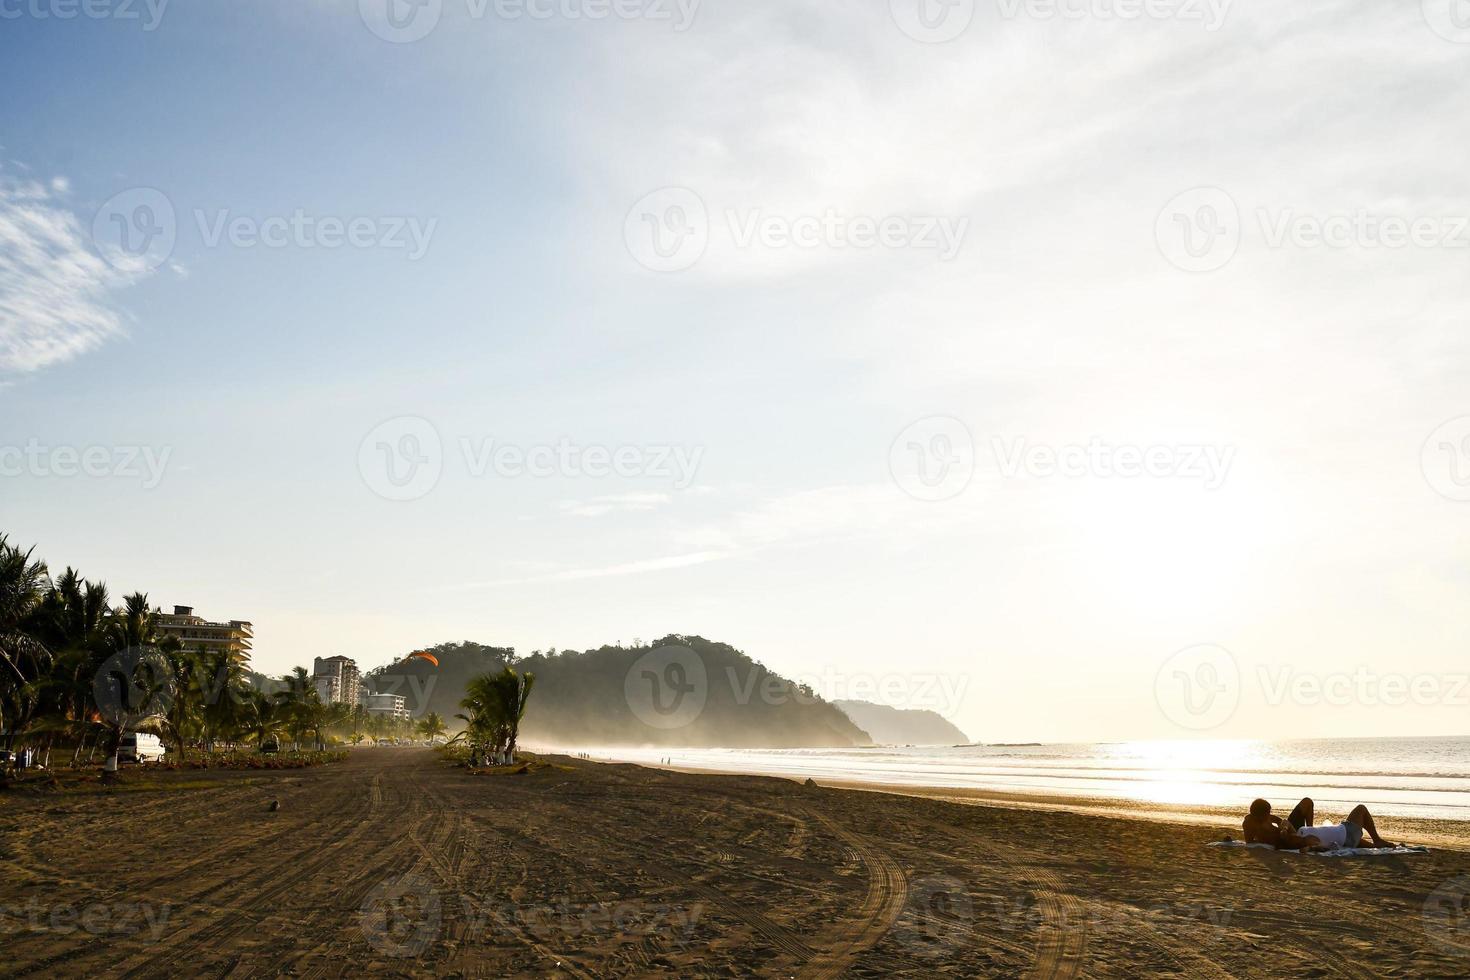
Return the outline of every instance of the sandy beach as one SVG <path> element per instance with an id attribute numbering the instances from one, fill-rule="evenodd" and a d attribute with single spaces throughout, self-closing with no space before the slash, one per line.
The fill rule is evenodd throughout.
<path id="1" fill-rule="evenodd" d="M 1424 856 L 1336 860 L 1205 847 L 1225 826 L 988 805 L 803 785 L 783 779 L 682 773 L 548 756 L 526 774 L 471 775 L 421 748 L 355 750 L 344 764 L 287 772 L 130 772 L 112 797 L 92 788 L 0 795 L 0 906 L 5 976 L 403 976 L 1032 976 L 1461 976 L 1470 970 L 1470 933 L 1462 908 L 1470 883 L 1470 853 L 1442 848 Z"/>
<path id="2" fill-rule="evenodd" d="M 1156 804 L 1094 796 L 1046 794 L 957 787 L 916 787 L 864 779 L 822 779 L 819 784 L 825 787 L 891 794 L 964 804 L 1106 817 L 1115 819 L 1144 820 L 1176 825 L 1186 824 L 1217 829 L 1216 838 L 1239 831 L 1245 801 L 1237 808 L 1179 804 Z M 1470 821 L 1391 816 L 1383 819 L 1383 827 L 1392 826 L 1400 839 L 1432 847 L 1470 851 Z M 731 775 L 731 770 L 676 765 L 657 767 L 690 774 Z M 1297 802 L 1294 798 L 1279 797 L 1276 801 L 1284 815 Z M 1345 815 L 1328 806 L 1321 808 L 1324 817 Z"/>

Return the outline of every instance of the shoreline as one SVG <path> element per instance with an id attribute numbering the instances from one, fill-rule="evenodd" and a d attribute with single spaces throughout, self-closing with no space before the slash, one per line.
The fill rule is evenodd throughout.
<path id="1" fill-rule="evenodd" d="M 812 777 L 817 786 L 1003 809 L 1070 814 L 1119 820 L 1143 820 L 1161 824 L 1217 828 L 1221 835 L 1240 836 L 1246 801 L 1239 810 L 1201 805 L 1153 803 L 1112 798 L 997 791 L 960 787 L 915 786 L 868 780 Z M 1470 852 L 1470 821 L 1437 820 L 1413 817 L 1384 816 L 1378 820 L 1386 838 L 1461 852 Z M 593 756 L 589 761 L 607 764 L 636 766 L 652 770 L 706 776 L 763 777 L 783 779 L 801 785 L 805 778 L 783 773 L 653 763 Z M 1284 814 L 1297 801 L 1275 801 Z M 1322 815 L 1337 818 L 1347 815 L 1324 810 Z"/>

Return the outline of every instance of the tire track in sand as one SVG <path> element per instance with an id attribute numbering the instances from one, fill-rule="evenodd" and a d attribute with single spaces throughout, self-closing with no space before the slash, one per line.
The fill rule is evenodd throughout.
<path id="1" fill-rule="evenodd" d="M 797 975 L 803 978 L 837 978 L 852 966 L 858 956 L 878 943 L 897 921 L 908 901 L 909 887 L 907 875 L 898 863 L 888 852 L 873 847 L 862 837 L 847 830 L 835 821 L 822 814 L 808 811 L 808 816 L 814 818 L 854 851 L 867 871 L 868 889 L 863 902 L 857 913 L 856 928 L 833 947 L 813 958 Z"/>

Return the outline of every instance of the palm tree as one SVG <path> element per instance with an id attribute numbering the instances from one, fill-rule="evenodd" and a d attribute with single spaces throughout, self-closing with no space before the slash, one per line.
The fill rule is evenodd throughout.
<path id="1" fill-rule="evenodd" d="M 472 678 L 467 685 L 465 698 L 461 702 L 467 713 L 455 716 L 466 722 L 465 736 L 471 751 L 470 765 L 475 767 L 486 756 L 498 764 L 513 764 L 519 729 L 535 679 L 534 674 L 519 675 L 507 665 L 500 673 L 480 675 Z"/>
<path id="2" fill-rule="evenodd" d="M 263 748 L 266 742 L 278 737 L 286 726 L 285 707 L 279 698 L 255 688 L 249 688 L 242 706 L 241 730 L 256 742 L 258 748 Z"/>
<path id="3" fill-rule="evenodd" d="M 514 764 L 519 730 L 535 680 L 534 673 L 519 674 L 507 665 L 502 672 L 495 677 L 495 687 L 502 702 L 501 715 L 506 737 L 505 764 Z"/>
<path id="4" fill-rule="evenodd" d="M 463 735 L 470 749 L 469 765 L 474 768 L 482 764 L 490 753 L 495 750 L 501 725 L 499 713 L 500 702 L 493 687 L 493 675 L 483 674 L 471 678 L 466 686 L 466 697 L 459 702 L 466 711 L 455 716 L 466 723 Z"/>
<path id="5" fill-rule="evenodd" d="M 106 642 L 112 651 L 97 673 L 94 682 L 99 716 L 107 734 L 107 758 L 104 768 L 104 779 L 114 779 L 118 766 L 118 755 L 124 735 L 141 725 L 162 723 L 165 712 L 175 695 L 173 670 L 168 656 L 176 649 L 176 642 L 166 641 L 160 643 L 146 593 L 135 593 L 124 598 L 124 606 L 113 615 Z"/>
<path id="6" fill-rule="evenodd" d="M 187 759 L 187 745 L 191 738 L 204 736 L 205 727 L 205 709 L 211 694 L 211 681 L 207 674 L 209 655 L 202 646 L 193 653 L 176 646 L 166 655 L 165 661 L 169 666 L 172 696 L 163 707 L 163 714 L 160 724 L 176 744 L 180 761 Z"/>
<path id="7" fill-rule="evenodd" d="M 441 716 L 436 712 L 429 712 L 427 716 L 418 723 L 417 730 L 431 742 L 436 738 L 447 733 L 447 728 Z"/>
<path id="8" fill-rule="evenodd" d="M 106 584 L 84 580 L 75 569 L 68 568 L 45 597 L 37 614 L 41 639 L 55 654 L 45 682 L 42 728 L 66 733 L 76 741 L 72 761 L 75 765 L 89 738 L 96 730 L 97 713 L 93 680 L 109 653 L 108 634 L 111 612 Z"/>
<path id="9" fill-rule="evenodd" d="M 34 549 L 23 551 L 12 545 L 4 534 L 0 534 L 0 728 L 8 729 L 6 748 L 13 748 L 14 739 L 39 704 L 39 683 L 52 662 L 51 652 L 35 635 L 35 615 L 50 586 L 45 564 L 32 559 Z"/>
<path id="10" fill-rule="evenodd" d="M 245 708 L 250 690 L 243 666 L 226 651 L 219 651 L 207 657 L 208 677 L 201 679 L 203 702 L 201 709 L 201 727 L 207 750 L 212 752 L 216 740 L 242 730 L 245 720 Z"/>
<path id="11" fill-rule="evenodd" d="M 297 666 L 292 673 L 281 678 L 284 689 L 282 696 L 286 704 L 285 723 L 293 742 L 293 751 L 299 751 L 301 743 L 308 734 L 315 733 L 319 736 L 324 717 L 324 707 L 321 702 L 318 690 L 304 667 Z"/>

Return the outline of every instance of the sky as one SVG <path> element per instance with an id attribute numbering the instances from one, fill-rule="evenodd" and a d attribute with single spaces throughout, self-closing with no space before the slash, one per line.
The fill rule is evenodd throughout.
<path id="1" fill-rule="evenodd" d="M 272 672 L 341 652 L 368 668 L 438 641 L 574 650 L 686 632 L 726 642 L 826 694 L 938 710 L 978 741 L 1463 734 L 1470 704 L 1470 331 L 1470 176 L 1462 94 L 1470 77 L 1470 5 L 1460 0 L 886 0 L 261 0 L 0 0 L 0 528 L 53 565 L 256 628 L 255 667 Z"/>

